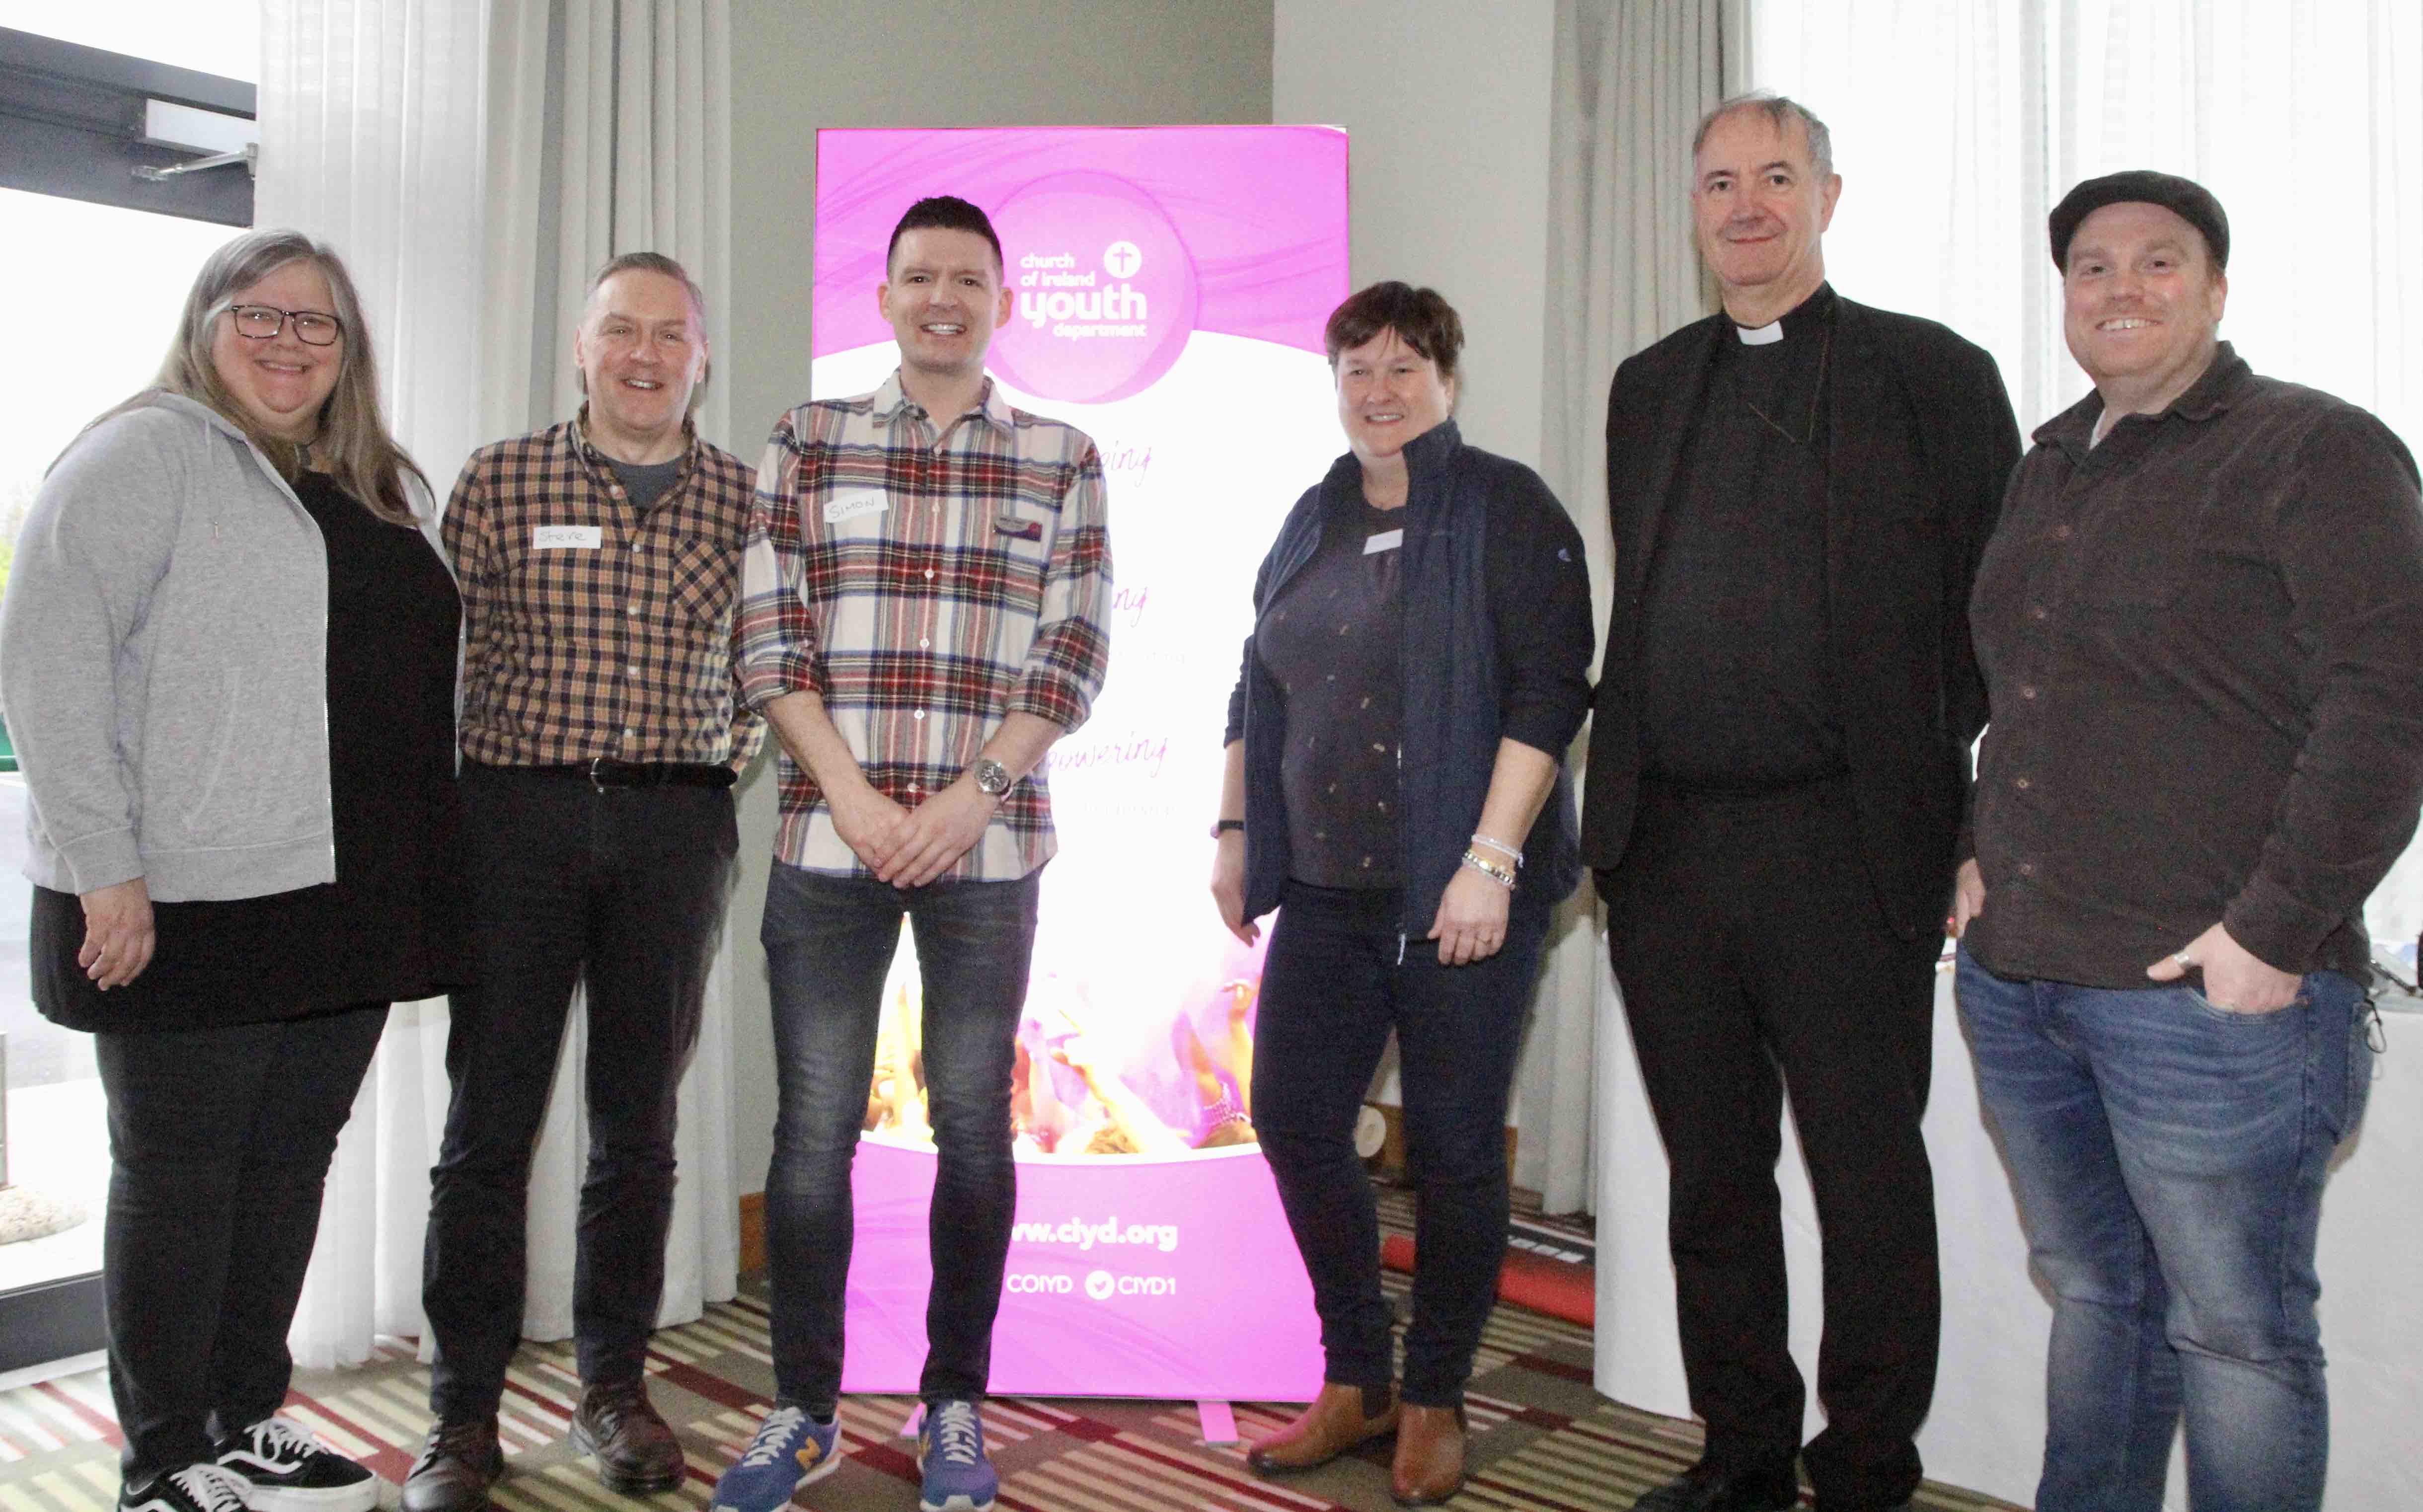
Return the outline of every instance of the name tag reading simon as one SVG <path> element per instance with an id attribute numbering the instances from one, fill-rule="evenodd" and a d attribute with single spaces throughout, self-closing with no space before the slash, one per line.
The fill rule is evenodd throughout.
<path id="1" fill-rule="evenodd" d="M 1373 554 L 1401 548 L 1404 532 L 1400 528 L 1371 534 L 1367 537 L 1364 548 L 1364 554 Z"/>
<path id="2" fill-rule="evenodd" d="M 533 549 L 598 549 L 602 546 L 602 528 L 598 526 L 534 526 L 532 539 Z"/>
<path id="3" fill-rule="evenodd" d="M 825 502 L 822 514 L 828 524 L 882 511 L 888 507 L 888 494 L 880 489 L 861 489 L 837 493 Z"/>

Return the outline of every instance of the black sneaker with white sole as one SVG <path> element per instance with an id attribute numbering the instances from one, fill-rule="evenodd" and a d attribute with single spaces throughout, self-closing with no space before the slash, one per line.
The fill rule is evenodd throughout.
<path id="1" fill-rule="evenodd" d="M 201 1463 L 156 1475 L 143 1486 L 122 1485 L 117 1499 L 118 1512 L 245 1512 L 243 1483 L 214 1464 Z"/>
<path id="2" fill-rule="evenodd" d="M 370 1471 L 331 1449 L 289 1419 L 273 1415 L 217 1442 L 217 1468 L 236 1478 L 243 1485 L 243 1501 L 255 1512 L 369 1512 L 378 1504 L 378 1483 Z"/>

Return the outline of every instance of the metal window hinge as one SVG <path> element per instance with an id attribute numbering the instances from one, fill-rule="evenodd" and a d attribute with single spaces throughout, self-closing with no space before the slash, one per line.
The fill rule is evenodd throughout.
<path id="1" fill-rule="evenodd" d="M 164 182 L 182 175 L 242 163 L 249 175 L 257 177 L 258 144 L 248 144 L 240 150 L 224 152 L 166 167 L 135 167 L 131 170 L 134 179 L 151 183 Z"/>

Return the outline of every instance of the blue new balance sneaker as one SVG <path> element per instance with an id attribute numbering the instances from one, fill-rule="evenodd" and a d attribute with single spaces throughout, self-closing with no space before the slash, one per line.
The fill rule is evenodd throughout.
<path id="1" fill-rule="evenodd" d="M 920 1512 L 986 1512 L 993 1506 L 999 1482 L 985 1450 L 982 1426 L 975 1403 L 962 1399 L 944 1399 L 929 1404 L 921 1428 L 917 1459 L 922 1477 Z"/>
<path id="2" fill-rule="evenodd" d="M 838 1418 L 820 1424 L 797 1406 L 783 1406 L 770 1412 L 747 1448 L 718 1482 L 711 1500 L 712 1512 L 778 1512 L 800 1486 L 828 1474 L 840 1465 Z"/>

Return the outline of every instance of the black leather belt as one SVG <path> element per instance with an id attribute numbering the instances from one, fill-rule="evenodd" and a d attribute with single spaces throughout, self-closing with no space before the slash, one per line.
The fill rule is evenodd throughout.
<path id="1" fill-rule="evenodd" d="M 732 786 L 737 775 L 726 765 L 712 763 L 623 762 L 601 757 L 583 762 L 556 765 L 529 765 L 504 769 L 515 772 L 585 780 L 599 791 L 617 788 L 638 788 L 674 786 L 721 788 Z"/>

